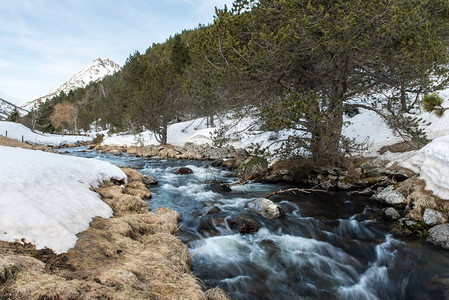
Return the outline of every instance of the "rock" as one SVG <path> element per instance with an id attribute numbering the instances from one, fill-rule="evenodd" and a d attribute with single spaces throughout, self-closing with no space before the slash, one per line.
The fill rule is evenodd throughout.
<path id="1" fill-rule="evenodd" d="M 213 192 L 218 193 L 224 193 L 231 192 L 232 190 L 229 184 L 220 182 L 212 182 L 211 181 L 210 186 Z"/>
<path id="2" fill-rule="evenodd" d="M 259 223 L 252 218 L 248 216 L 244 215 L 239 215 L 235 216 L 232 216 L 226 219 L 227 222 L 230 228 L 236 230 L 240 233 L 244 234 L 246 233 L 250 233 L 258 231 L 259 227 Z"/>
<path id="3" fill-rule="evenodd" d="M 429 234 L 427 241 L 430 242 L 435 245 L 440 246 L 446 249 L 449 249 L 449 224 L 447 223 L 443 224 L 432 227 L 428 232 Z"/>
<path id="4" fill-rule="evenodd" d="M 116 149 L 112 149 L 108 152 L 111 154 L 116 155 L 121 155 L 122 154 L 120 150 Z"/>
<path id="5" fill-rule="evenodd" d="M 400 193 L 394 189 L 393 185 L 391 185 L 377 192 L 376 194 L 371 197 L 376 200 L 384 202 L 391 205 L 401 205 L 405 204 L 406 200 L 404 196 Z"/>
<path id="6" fill-rule="evenodd" d="M 397 210 L 391 207 L 388 207 L 384 212 L 385 216 L 389 219 L 394 220 L 396 220 L 400 218 L 400 215 Z"/>
<path id="7" fill-rule="evenodd" d="M 421 221 L 414 221 L 404 217 L 405 218 L 400 218 L 398 222 L 396 227 L 392 229 L 392 232 L 399 235 L 411 237 L 426 237 L 427 235 L 427 226 Z"/>
<path id="8" fill-rule="evenodd" d="M 285 175 L 289 174 L 289 170 L 287 169 L 280 169 L 279 172 L 279 174 L 284 175 Z"/>
<path id="9" fill-rule="evenodd" d="M 424 213 L 423 216 L 424 223 L 430 226 L 438 225 L 441 224 L 445 223 L 448 221 L 447 216 L 440 212 L 432 209 L 429 209 L 427 208 Z"/>
<path id="10" fill-rule="evenodd" d="M 374 194 L 374 192 L 371 188 L 367 188 L 363 190 L 360 190 L 352 191 L 348 193 L 349 195 L 360 196 L 370 196 Z"/>
<path id="11" fill-rule="evenodd" d="M 150 186 L 157 185 L 158 183 L 158 182 L 153 176 L 149 175 L 143 175 L 143 176 L 142 180 L 145 185 L 145 186 L 149 187 Z"/>
<path id="12" fill-rule="evenodd" d="M 283 212 L 281 208 L 271 200 L 263 198 L 261 198 L 248 203 L 248 208 L 250 209 L 259 215 L 260 215 L 268 219 L 273 219 L 278 218 L 283 215 Z"/>
<path id="13" fill-rule="evenodd" d="M 193 170 L 189 168 L 185 167 L 183 167 L 176 169 L 174 172 L 175 174 L 180 175 L 193 174 Z"/>
<path id="14" fill-rule="evenodd" d="M 206 215 L 217 214 L 223 211 L 219 208 L 220 207 L 214 206 L 213 207 L 209 209 L 206 213 Z"/>

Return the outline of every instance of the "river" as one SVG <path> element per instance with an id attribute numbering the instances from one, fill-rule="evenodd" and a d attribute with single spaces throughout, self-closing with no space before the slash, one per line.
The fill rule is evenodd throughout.
<path id="1" fill-rule="evenodd" d="M 279 219 L 269 220 L 257 215 L 244 207 L 248 202 L 287 187 L 282 185 L 252 183 L 243 186 L 233 185 L 231 193 L 213 193 L 204 181 L 208 180 L 233 181 L 232 174 L 229 170 L 212 167 L 209 162 L 147 158 L 140 158 L 126 154 L 118 156 L 90 151 L 86 152 L 83 147 L 60 150 L 69 155 L 106 160 L 119 166 L 137 168 L 141 173 L 154 176 L 160 184 L 151 189 L 153 197 L 149 202 L 151 209 L 164 206 L 176 210 L 180 216 L 179 238 L 187 245 L 192 256 L 192 267 L 195 274 L 207 288 L 219 286 L 225 290 L 232 299 L 444 299 L 445 288 L 449 286 L 449 251 L 434 247 L 422 240 L 402 240 L 387 233 L 389 224 L 372 217 L 380 215 L 382 207 L 366 198 L 354 197 L 341 192 L 325 194 L 280 194 L 270 198 L 284 210 L 285 215 Z M 225 218 L 244 214 L 260 223 L 260 228 L 255 234 L 239 234 L 230 229 Z M 174 169 L 187 166 L 193 170 L 193 175 L 174 175 Z M 214 206 L 220 209 L 210 215 L 206 213 Z"/>

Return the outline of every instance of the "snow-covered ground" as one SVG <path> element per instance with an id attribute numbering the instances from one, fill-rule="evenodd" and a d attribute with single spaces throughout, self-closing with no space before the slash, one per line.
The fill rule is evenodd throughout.
<path id="1" fill-rule="evenodd" d="M 70 144 L 74 144 L 78 142 L 91 141 L 93 137 L 85 136 L 59 135 L 45 133 L 41 133 L 37 131 L 33 131 L 21 124 L 17 123 L 4 121 L 0 121 L 0 135 L 13 139 L 20 141 L 22 141 L 22 136 L 24 142 L 27 142 L 35 144 L 57 146 L 70 143 Z"/>
<path id="2" fill-rule="evenodd" d="M 422 111 L 418 115 L 426 123 L 431 123 L 424 128 L 429 138 L 436 140 L 418 152 L 414 151 L 403 154 L 393 154 L 389 152 L 384 154 L 383 158 L 392 161 L 396 161 L 420 174 L 422 178 L 426 180 L 428 188 L 441 198 L 449 199 L 449 176 L 443 176 L 449 169 L 449 137 L 439 139 L 435 138 L 449 136 L 449 112 L 440 118 L 433 114 Z M 343 134 L 358 143 L 363 143 L 369 147 L 364 154 L 368 156 L 378 156 L 377 152 L 381 147 L 403 141 L 400 137 L 395 135 L 380 116 L 371 111 L 360 109 L 360 113 L 352 118 L 345 116 L 344 121 L 348 123 L 343 130 Z M 251 126 L 255 121 L 250 118 L 244 118 L 227 132 L 232 138 L 228 143 L 236 147 L 247 148 L 253 143 L 258 143 L 263 147 L 271 145 L 271 151 L 279 144 L 272 144 L 275 139 L 281 139 L 288 136 L 288 132 L 284 131 L 279 133 L 269 132 L 262 132 Z M 212 144 L 213 140 L 211 136 L 216 128 L 207 128 L 205 118 L 170 125 L 168 129 L 168 143 L 175 145 L 181 145 L 187 142 L 191 142 L 199 144 L 205 143 Z M 143 145 L 158 144 L 154 136 L 147 130 L 138 136 L 132 134 L 107 136 L 102 144 L 117 145 Z M 215 123 L 219 126 L 231 126 L 236 121 L 225 117 L 220 120 L 216 118 Z M 442 107 L 449 107 L 449 89 L 439 93 L 445 100 Z"/>
<path id="3" fill-rule="evenodd" d="M 27 242 L 31 242 L 39 249 L 46 247 L 53 249 L 57 253 L 65 252 L 75 245 L 77 238 L 76 234 L 87 229 L 90 222 L 94 216 L 108 217 L 112 216 L 112 209 L 100 199 L 99 195 L 89 189 L 93 187 L 97 187 L 99 183 L 112 179 L 124 180 L 126 176 L 121 169 L 109 163 L 93 159 L 89 159 L 66 156 L 38 151 L 0 146 L 0 240 L 12 242 L 24 238 Z"/>

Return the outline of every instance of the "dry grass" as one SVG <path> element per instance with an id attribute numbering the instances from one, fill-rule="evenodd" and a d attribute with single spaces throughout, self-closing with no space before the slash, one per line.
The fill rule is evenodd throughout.
<path id="1" fill-rule="evenodd" d="M 56 255 L 50 251 L 37 251 L 28 244 L 24 245 L 8 243 L 3 248 L 0 242 L 0 298 L 23 299 L 207 299 L 190 270 L 190 258 L 187 247 L 172 234 L 177 230 L 178 213 L 166 208 L 160 208 L 151 214 L 148 204 L 142 199 L 144 195 L 133 195 L 133 190 L 148 191 L 141 181 L 142 177 L 137 171 L 125 168 L 125 172 L 129 177 L 129 182 L 125 188 L 107 183 L 95 190 L 101 195 L 103 200 L 110 205 L 114 212 L 114 218 L 106 219 L 98 217 L 93 219 L 88 230 L 78 234 L 78 240 L 75 246 L 63 255 Z"/>
<path id="2" fill-rule="evenodd" d="M 434 196 L 432 192 L 425 190 L 425 182 L 414 177 L 398 184 L 397 190 L 405 196 L 409 205 L 412 208 L 409 213 L 410 218 L 417 220 L 423 220 L 423 213 L 427 208 L 447 213 L 449 212 L 449 201 L 445 201 L 438 198 Z"/>
<path id="3" fill-rule="evenodd" d="M 410 151 L 418 149 L 416 146 L 410 143 L 406 142 L 400 142 L 390 145 L 381 147 L 378 151 L 378 153 L 383 154 L 388 151 L 392 152 L 393 153 L 401 153 Z"/>
<path id="4" fill-rule="evenodd" d="M 26 149 L 32 149 L 33 147 L 27 144 L 19 142 L 19 141 L 4 137 L 5 136 L 0 136 L 0 145 L 3 146 L 14 147 L 18 147 Z"/>
<path id="5" fill-rule="evenodd" d="M 80 283 L 78 280 L 71 280 L 69 281 L 59 276 L 47 274 L 33 270 L 29 270 L 18 274 L 14 283 L 8 287 L 6 291 L 11 299 L 28 299 L 32 300 L 53 299 L 79 299 L 81 294 Z"/>
<path id="6" fill-rule="evenodd" d="M 144 176 L 135 170 L 130 168 L 122 168 L 123 172 L 127 175 L 128 179 L 129 184 L 130 183 L 135 181 L 142 182 L 143 177 Z"/>
<path id="7" fill-rule="evenodd" d="M 221 289 L 217 287 L 216 288 L 210 289 L 205 292 L 205 293 L 207 300 L 229 300 L 229 299 L 225 292 Z"/>

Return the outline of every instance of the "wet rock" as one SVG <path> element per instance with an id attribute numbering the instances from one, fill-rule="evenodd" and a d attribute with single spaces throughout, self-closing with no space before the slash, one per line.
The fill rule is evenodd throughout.
<path id="1" fill-rule="evenodd" d="M 400 218 L 400 216 L 399 212 L 395 209 L 391 207 L 390 207 L 386 209 L 385 209 L 384 213 L 387 218 L 391 220 L 396 220 Z"/>
<path id="2" fill-rule="evenodd" d="M 218 214 L 219 213 L 223 211 L 219 208 L 220 207 L 214 206 L 213 207 L 209 209 L 206 213 L 206 215 Z"/>
<path id="3" fill-rule="evenodd" d="M 427 236 L 427 228 L 428 228 L 423 222 L 410 220 L 409 218 L 400 218 L 398 224 L 399 225 L 392 229 L 392 232 L 399 235 L 413 237 L 423 237 Z"/>
<path id="4" fill-rule="evenodd" d="M 219 235 L 217 228 L 216 230 L 214 219 L 213 219 L 209 217 L 205 218 L 202 218 L 200 222 L 199 231 L 202 235 L 206 237 L 211 236 L 215 236 Z"/>
<path id="5" fill-rule="evenodd" d="M 283 213 L 282 209 L 276 204 L 272 201 L 268 199 L 264 198 L 261 198 L 248 203 L 248 208 L 258 214 L 268 219 L 273 219 L 281 217 Z"/>
<path id="6" fill-rule="evenodd" d="M 374 196 L 373 194 L 372 199 L 379 201 L 384 202 L 391 205 L 404 205 L 406 201 L 405 197 L 400 193 L 394 189 L 393 185 L 391 185 L 383 189 L 378 189 L 378 191 Z"/>
<path id="7" fill-rule="evenodd" d="M 236 216 L 232 216 L 226 219 L 227 222 L 230 228 L 235 230 L 240 233 L 244 234 L 246 233 L 250 233 L 258 231 L 259 227 L 259 223 L 257 221 L 250 217 L 246 215 L 238 215 Z"/>
<path id="8" fill-rule="evenodd" d="M 447 222 L 448 221 L 447 216 L 440 212 L 432 209 L 426 209 L 423 215 L 423 217 L 424 223 L 430 226 L 432 226 L 442 224 Z"/>
<path id="9" fill-rule="evenodd" d="M 209 184 L 213 192 L 218 193 L 224 193 L 231 192 L 232 190 L 229 184 L 221 182 L 211 182 Z"/>
<path id="10" fill-rule="evenodd" d="M 440 246 L 446 249 L 449 249 L 449 224 L 445 223 L 447 224 L 443 224 L 432 227 L 428 232 L 429 234 L 427 241 L 430 242 L 435 245 Z"/>
<path id="11" fill-rule="evenodd" d="M 142 180 L 145 185 L 145 186 L 149 187 L 150 186 L 157 185 L 158 183 L 158 182 L 153 176 L 149 175 L 143 175 L 143 176 Z"/>
<path id="12" fill-rule="evenodd" d="M 348 193 L 349 195 L 360 196 L 370 196 L 374 194 L 374 191 L 370 188 L 365 188 L 367 189 L 352 191 Z"/>
<path id="13" fill-rule="evenodd" d="M 178 175 L 182 175 L 193 174 L 193 170 L 187 167 L 182 167 L 177 169 L 173 172 Z"/>

